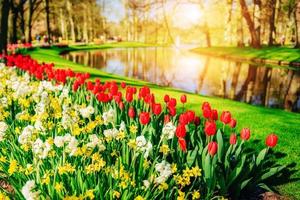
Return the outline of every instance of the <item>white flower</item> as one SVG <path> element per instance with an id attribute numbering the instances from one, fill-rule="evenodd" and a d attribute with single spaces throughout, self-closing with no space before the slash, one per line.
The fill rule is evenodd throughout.
<path id="1" fill-rule="evenodd" d="M 119 128 L 120 133 L 121 131 L 125 131 L 126 130 L 126 126 L 124 121 L 122 121 Z"/>
<path id="2" fill-rule="evenodd" d="M 54 141 L 55 146 L 59 147 L 63 147 L 64 143 L 64 137 L 62 136 L 55 136 Z"/>
<path id="3" fill-rule="evenodd" d="M 87 147 L 93 149 L 98 146 L 99 147 L 99 151 L 104 151 L 106 149 L 105 145 L 103 145 L 101 141 L 97 136 L 96 134 L 93 134 L 89 136 L 89 138 L 90 142 L 88 144 L 87 142 Z"/>
<path id="4" fill-rule="evenodd" d="M 114 109 L 110 108 L 108 112 L 104 112 L 102 116 L 103 120 L 105 125 L 108 125 L 110 123 L 114 122 L 114 121 L 116 114 Z"/>
<path id="5" fill-rule="evenodd" d="M 8 125 L 4 122 L 0 122 L 0 141 L 3 141 L 5 134 L 6 130 L 8 129 Z"/>
<path id="6" fill-rule="evenodd" d="M 149 188 L 150 184 L 151 183 L 147 180 L 143 180 L 143 184 L 146 189 Z"/>
<path id="7" fill-rule="evenodd" d="M 79 111 L 82 117 L 84 118 L 88 118 L 93 114 L 94 114 L 95 109 L 93 108 L 95 107 L 89 106 L 88 107 L 79 109 Z"/>
<path id="8" fill-rule="evenodd" d="M 136 144 L 138 148 L 141 148 L 146 146 L 147 142 L 144 136 L 142 134 L 140 137 L 139 135 L 136 139 Z"/>
<path id="9" fill-rule="evenodd" d="M 103 133 L 106 138 L 116 138 L 118 135 L 119 131 L 115 128 L 111 129 L 107 129 L 106 131 L 105 129 Z"/>
<path id="10" fill-rule="evenodd" d="M 164 160 L 160 163 L 157 163 L 155 166 L 156 171 L 160 174 L 159 175 L 155 180 L 155 182 L 159 184 L 166 181 L 171 175 L 172 174 L 171 165 L 167 162 Z"/>
<path id="11" fill-rule="evenodd" d="M 32 148 L 32 150 L 35 155 L 39 158 L 41 159 L 45 159 L 48 155 L 48 154 L 51 149 L 51 145 L 47 142 L 48 141 L 44 142 L 39 138 L 33 143 Z"/>
<path id="12" fill-rule="evenodd" d="M 21 191 L 26 200 L 35 200 L 39 199 L 39 192 L 37 191 L 32 191 L 36 188 L 34 180 L 30 180 L 26 182 L 26 183 L 23 187 Z"/>
<path id="13" fill-rule="evenodd" d="M 171 139 L 173 138 L 175 134 L 176 128 L 173 124 L 172 122 L 169 122 L 163 127 L 162 132 L 162 137 L 164 138 Z"/>
<path id="14" fill-rule="evenodd" d="M 39 131 L 44 132 L 45 130 L 45 129 L 41 120 L 38 119 L 38 121 L 37 119 L 34 125 L 34 128 Z"/>
<path id="15" fill-rule="evenodd" d="M 32 141 L 32 136 L 34 131 L 34 127 L 30 125 L 28 125 L 28 126 L 24 128 L 21 134 L 18 138 L 18 142 L 23 145 L 24 144 L 28 144 L 32 142 L 31 139 Z"/>

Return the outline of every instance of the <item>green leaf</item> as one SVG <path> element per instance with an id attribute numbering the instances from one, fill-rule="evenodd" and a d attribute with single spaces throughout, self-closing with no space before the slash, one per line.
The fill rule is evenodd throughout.
<path id="1" fill-rule="evenodd" d="M 274 175 L 278 173 L 283 170 L 286 166 L 284 165 L 285 166 L 274 167 L 268 170 L 268 172 L 267 172 L 260 177 L 257 182 L 260 182 L 268 178 L 269 178 Z"/>
<path id="2" fill-rule="evenodd" d="M 257 157 L 256 162 L 256 166 L 259 166 L 264 159 L 266 155 L 267 151 L 267 148 L 266 148 L 262 150 L 261 150 Z"/>
<path id="3" fill-rule="evenodd" d="M 206 182 L 210 182 L 209 181 L 211 177 L 211 159 L 209 154 L 207 154 L 205 160 L 203 167 L 204 165 L 204 175 Z"/>
<path id="4" fill-rule="evenodd" d="M 198 152 L 198 147 L 196 147 L 193 151 L 191 150 L 188 151 L 187 158 L 187 163 L 190 168 L 194 163 Z"/>
<path id="5" fill-rule="evenodd" d="M 242 158 L 238 164 L 230 174 L 227 182 L 227 186 L 230 187 L 230 186 L 237 178 L 240 174 L 243 169 L 246 159 L 246 155 L 243 155 Z"/>
<path id="6" fill-rule="evenodd" d="M 224 154 L 223 143 L 223 138 L 220 128 L 217 133 L 217 137 L 218 149 L 218 158 L 219 162 L 222 162 L 223 152 Z"/>

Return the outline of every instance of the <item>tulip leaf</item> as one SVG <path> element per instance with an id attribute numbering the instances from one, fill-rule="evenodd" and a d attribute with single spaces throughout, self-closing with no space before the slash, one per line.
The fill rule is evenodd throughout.
<path id="1" fill-rule="evenodd" d="M 260 182 L 268 178 L 269 178 L 274 175 L 278 173 L 283 170 L 286 166 L 285 165 L 283 166 L 274 167 L 268 170 L 269 171 L 265 173 L 261 176 L 260 177 L 257 181 L 258 182 Z"/>
<path id="2" fill-rule="evenodd" d="M 256 166 L 259 166 L 264 159 L 266 155 L 267 151 L 267 148 L 263 148 L 265 149 L 261 150 L 257 157 L 256 162 Z"/>
<path id="3" fill-rule="evenodd" d="M 223 145 L 223 138 L 220 128 L 217 133 L 217 137 L 218 149 L 218 158 L 219 162 L 222 162 L 223 152 L 224 152 Z"/>
<path id="4" fill-rule="evenodd" d="M 198 152 L 198 147 L 196 147 L 193 151 L 191 150 L 188 151 L 187 158 L 187 163 L 190 168 L 194 163 Z"/>
<path id="5" fill-rule="evenodd" d="M 211 161 L 210 154 L 207 154 L 205 159 L 204 166 L 204 176 L 207 183 L 210 179 L 211 177 Z"/>
<path id="6" fill-rule="evenodd" d="M 238 164 L 230 174 L 227 182 L 227 186 L 229 187 L 236 179 L 240 174 L 242 172 L 246 159 L 246 155 L 243 155 L 241 160 Z"/>

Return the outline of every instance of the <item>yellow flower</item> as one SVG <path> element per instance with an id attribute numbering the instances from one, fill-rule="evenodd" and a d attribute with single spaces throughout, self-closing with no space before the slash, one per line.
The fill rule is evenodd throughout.
<path id="1" fill-rule="evenodd" d="M 30 148 L 31 147 L 27 144 L 23 144 L 22 146 L 21 144 L 21 149 L 25 151 L 26 152 L 28 152 Z"/>
<path id="2" fill-rule="evenodd" d="M 7 197 L 5 193 L 0 192 L 0 200 L 10 200 L 10 198 L 8 196 Z"/>
<path id="3" fill-rule="evenodd" d="M 179 190 L 178 191 L 178 195 L 177 200 L 184 200 L 185 198 L 185 193 Z"/>
<path id="4" fill-rule="evenodd" d="M 125 189 L 127 187 L 127 183 L 124 181 L 122 181 L 119 185 L 120 188 Z"/>
<path id="5" fill-rule="evenodd" d="M 131 125 L 130 128 L 130 133 L 135 134 L 136 134 L 138 129 L 137 126 L 133 125 Z"/>
<path id="6" fill-rule="evenodd" d="M 117 135 L 116 139 L 119 140 L 121 140 L 125 138 L 125 132 L 124 131 L 120 131 Z"/>
<path id="7" fill-rule="evenodd" d="M 160 148 L 159 152 L 163 153 L 163 155 L 168 155 L 168 154 L 170 151 L 169 147 L 167 146 L 169 145 L 163 144 Z"/>
<path id="8" fill-rule="evenodd" d="M 160 184 L 159 187 L 160 190 L 167 190 L 168 188 L 168 184 L 164 182 Z"/>
<path id="9" fill-rule="evenodd" d="M 54 189 L 58 192 L 61 192 L 64 188 L 63 184 L 61 181 L 60 183 L 56 183 L 54 188 L 56 188 Z"/>
<path id="10" fill-rule="evenodd" d="M 118 156 L 118 152 L 116 150 L 112 150 L 114 151 L 110 154 L 112 158 L 113 157 L 116 156 L 117 157 Z"/>
<path id="11" fill-rule="evenodd" d="M 200 192 L 196 190 L 195 190 L 192 195 L 192 198 L 193 200 L 200 199 Z"/>
<path id="12" fill-rule="evenodd" d="M 171 168 L 172 173 L 176 173 L 177 171 L 177 167 L 176 163 L 172 163 Z"/>
<path id="13" fill-rule="evenodd" d="M 32 164 L 27 164 L 25 172 L 25 175 L 29 175 L 33 172 L 33 168 Z"/>
<path id="14" fill-rule="evenodd" d="M 18 169 L 18 164 L 16 160 L 12 160 L 11 162 L 10 160 L 10 163 L 8 171 L 9 175 L 11 175 L 17 171 Z"/>
<path id="15" fill-rule="evenodd" d="M 0 162 L 5 163 L 7 161 L 6 157 L 2 156 L 0 158 Z"/>
<path id="16" fill-rule="evenodd" d="M 48 137 L 46 141 L 48 144 L 53 145 L 54 141 L 55 140 L 51 137 Z"/>
<path id="17" fill-rule="evenodd" d="M 50 175 L 49 174 L 45 174 L 41 181 L 41 183 L 46 185 L 50 184 Z"/>
<path id="18" fill-rule="evenodd" d="M 129 140 L 128 145 L 130 148 L 135 149 L 136 147 L 136 143 L 134 139 L 130 139 L 132 140 Z"/>
<path id="19" fill-rule="evenodd" d="M 143 163 L 143 165 L 144 169 L 148 169 L 150 165 L 150 160 L 149 162 L 146 158 Z"/>
<path id="20" fill-rule="evenodd" d="M 119 193 L 121 192 L 116 191 L 115 189 L 113 192 L 113 197 L 119 199 L 121 194 Z"/>
<path id="21" fill-rule="evenodd" d="M 58 169 L 58 173 L 61 175 L 65 173 L 71 173 L 75 172 L 75 167 L 70 164 L 71 163 L 67 163 L 63 166 L 59 166 Z"/>
<path id="22" fill-rule="evenodd" d="M 139 194 L 138 196 L 133 199 L 136 200 L 144 200 L 146 199 L 141 196 Z"/>
<path id="23" fill-rule="evenodd" d="M 191 170 L 193 174 L 194 178 L 195 177 L 201 176 L 201 170 L 197 165 L 195 168 L 194 166 Z"/>
<path id="24" fill-rule="evenodd" d="M 86 198 L 88 198 L 92 200 L 93 199 L 95 199 L 94 192 L 94 190 L 87 190 L 84 196 Z"/>

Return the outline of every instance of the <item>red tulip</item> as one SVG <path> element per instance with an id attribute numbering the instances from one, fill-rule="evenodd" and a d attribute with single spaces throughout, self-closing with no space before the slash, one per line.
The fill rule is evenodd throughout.
<path id="1" fill-rule="evenodd" d="M 164 124 L 168 124 L 166 123 L 170 122 L 170 115 L 165 115 L 164 118 Z"/>
<path id="2" fill-rule="evenodd" d="M 209 108 L 211 111 L 211 107 L 209 103 L 207 102 L 203 102 L 202 106 L 202 110 L 205 108 Z"/>
<path id="3" fill-rule="evenodd" d="M 170 98 L 169 102 L 168 103 L 168 107 L 176 107 L 177 102 L 175 98 Z"/>
<path id="4" fill-rule="evenodd" d="M 228 111 L 223 111 L 221 115 L 220 120 L 224 123 L 222 124 L 226 124 L 230 123 L 231 119 L 231 113 Z"/>
<path id="5" fill-rule="evenodd" d="M 177 137 L 181 137 L 182 138 L 186 136 L 186 129 L 184 124 L 178 124 L 177 128 L 176 129 L 176 135 Z"/>
<path id="6" fill-rule="evenodd" d="M 124 104 L 121 100 L 119 103 L 119 107 L 122 111 L 124 108 Z"/>
<path id="7" fill-rule="evenodd" d="M 216 123 L 213 121 L 206 121 L 205 125 L 205 129 L 204 129 L 207 136 L 210 136 L 215 135 L 217 127 L 216 128 Z"/>
<path id="8" fill-rule="evenodd" d="M 126 83 L 125 82 L 121 82 L 121 87 L 124 89 L 126 87 Z"/>
<path id="9" fill-rule="evenodd" d="M 247 128 L 243 128 L 241 131 L 240 136 L 242 140 L 248 140 L 250 137 L 250 129 Z"/>
<path id="10" fill-rule="evenodd" d="M 178 142 L 180 147 L 182 151 L 186 152 L 187 151 L 186 144 L 186 140 L 183 138 L 178 138 Z"/>
<path id="11" fill-rule="evenodd" d="M 175 116 L 176 114 L 176 107 L 169 107 L 168 110 L 169 108 L 169 113 L 171 116 Z"/>
<path id="12" fill-rule="evenodd" d="M 141 112 L 139 118 L 140 123 L 144 125 L 147 125 L 149 123 L 150 119 L 150 114 L 147 112 Z"/>
<path id="13" fill-rule="evenodd" d="M 236 144 L 237 140 L 237 138 L 236 134 L 232 133 L 230 136 L 230 144 L 232 145 Z"/>
<path id="14" fill-rule="evenodd" d="M 162 111 L 162 109 L 161 104 L 155 104 L 155 102 L 152 106 L 152 110 L 155 115 L 159 115 Z"/>
<path id="15" fill-rule="evenodd" d="M 182 104 L 186 103 L 187 99 L 186 95 L 184 94 L 183 94 L 180 99 Z"/>
<path id="16" fill-rule="evenodd" d="M 200 117 L 198 116 L 196 116 L 194 120 L 195 125 L 198 126 L 200 125 Z"/>
<path id="17" fill-rule="evenodd" d="M 127 92 L 126 95 L 126 101 L 129 102 L 129 103 L 133 101 L 133 93 L 129 92 Z"/>
<path id="18" fill-rule="evenodd" d="M 278 140 L 278 136 L 277 135 L 272 133 L 273 134 L 268 135 L 265 142 L 267 146 L 272 148 L 276 146 Z"/>
<path id="19" fill-rule="evenodd" d="M 229 125 L 231 128 L 235 128 L 236 127 L 236 123 L 237 123 L 235 119 L 232 118 L 229 124 Z"/>
<path id="20" fill-rule="evenodd" d="M 184 114 L 180 114 L 179 118 L 179 122 L 180 124 L 184 124 L 184 125 L 188 124 L 189 120 L 187 114 L 183 113 Z"/>
<path id="21" fill-rule="evenodd" d="M 165 103 L 169 102 L 170 98 L 169 95 L 165 95 L 164 97 L 164 101 Z"/>
<path id="22" fill-rule="evenodd" d="M 218 148 L 218 144 L 215 142 L 210 142 L 208 145 L 208 151 L 211 156 L 214 156 L 217 152 Z"/>
<path id="23" fill-rule="evenodd" d="M 211 112 L 211 117 L 209 117 L 213 120 L 218 120 L 218 111 L 216 109 L 212 109 Z"/>
<path id="24" fill-rule="evenodd" d="M 189 123 L 192 122 L 194 122 L 195 118 L 195 112 L 190 110 L 186 112 L 186 114 L 188 118 Z"/>
<path id="25" fill-rule="evenodd" d="M 210 108 L 211 107 L 204 107 L 202 111 L 204 118 L 208 118 L 206 119 L 211 118 L 212 114 L 212 112 Z"/>
<path id="26" fill-rule="evenodd" d="M 135 116 L 135 111 L 133 107 L 130 107 L 128 111 L 128 115 L 130 118 L 134 118 Z"/>

